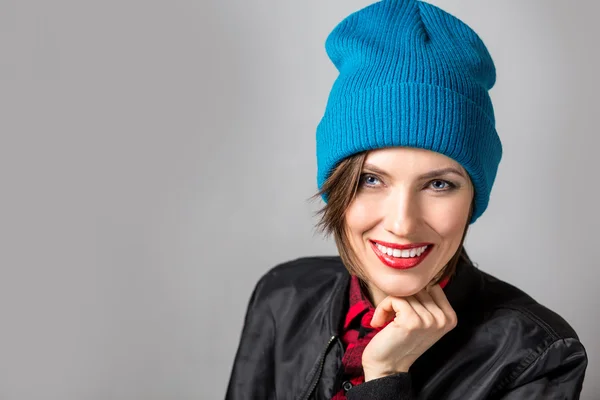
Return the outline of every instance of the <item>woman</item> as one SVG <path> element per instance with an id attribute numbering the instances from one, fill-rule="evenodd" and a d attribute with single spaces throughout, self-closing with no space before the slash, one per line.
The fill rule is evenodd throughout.
<path id="1" fill-rule="evenodd" d="M 559 316 L 518 289 L 475 268 L 463 247 L 466 230 L 485 211 L 502 153 L 488 92 L 495 83 L 495 67 L 481 39 L 465 24 L 431 4 L 411 0 L 382 0 L 349 16 L 336 27 L 327 39 L 326 50 L 339 72 L 317 132 L 318 194 L 326 201 L 319 227 L 334 236 L 341 257 L 301 258 L 272 268 L 258 283 L 251 298 L 226 397 L 233 399 L 578 399 L 587 364 L 586 352 L 573 329 Z"/>

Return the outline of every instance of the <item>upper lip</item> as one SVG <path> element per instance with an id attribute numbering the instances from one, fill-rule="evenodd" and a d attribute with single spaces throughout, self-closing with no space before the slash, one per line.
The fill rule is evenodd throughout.
<path id="1" fill-rule="evenodd" d="M 412 243 L 403 245 L 375 240 L 370 240 L 373 242 L 377 244 L 379 244 L 388 248 L 404 250 L 407 249 L 420 248 L 426 246 L 431 245 L 431 243 Z"/>

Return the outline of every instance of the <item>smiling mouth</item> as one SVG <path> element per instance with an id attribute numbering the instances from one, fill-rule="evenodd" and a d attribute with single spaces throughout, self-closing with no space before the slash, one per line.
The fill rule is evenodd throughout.
<path id="1" fill-rule="evenodd" d="M 416 267 L 424 260 L 431 251 L 434 245 L 430 244 L 418 244 L 416 248 L 413 244 L 408 249 L 407 246 L 394 246 L 397 247 L 405 247 L 402 249 L 389 247 L 374 241 L 370 241 L 372 249 L 383 264 L 394 269 L 407 269 Z"/>

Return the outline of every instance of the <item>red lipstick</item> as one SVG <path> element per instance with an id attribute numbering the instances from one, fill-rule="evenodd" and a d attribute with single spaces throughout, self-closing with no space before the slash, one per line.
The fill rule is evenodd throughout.
<path id="1" fill-rule="evenodd" d="M 426 243 L 422 243 L 406 245 L 400 245 L 377 241 L 378 242 L 370 241 L 372 249 L 381 261 L 387 266 L 396 269 L 408 269 L 413 268 L 420 264 L 425 259 L 432 249 L 433 245 Z M 381 252 L 376 243 L 389 248 L 404 250 L 428 246 L 426 250 L 419 256 L 407 258 L 393 257 Z"/>

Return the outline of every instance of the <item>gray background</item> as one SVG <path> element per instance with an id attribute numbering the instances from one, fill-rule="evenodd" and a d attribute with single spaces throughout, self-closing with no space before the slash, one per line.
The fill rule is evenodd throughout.
<path id="1" fill-rule="evenodd" d="M 335 254 L 335 246 L 315 233 L 313 213 L 321 204 L 305 201 L 316 191 L 314 132 L 336 74 L 322 47 L 328 32 L 346 15 L 371 2 L 360 0 L 252 0 L 88 1 L 0 0 L 0 399 L 222 399 L 240 334 L 248 297 L 258 277 L 279 262 L 306 255 Z M 597 1 L 515 0 L 440 0 L 433 2 L 470 24 L 483 38 L 497 64 L 498 80 L 492 94 L 505 151 L 488 211 L 472 226 L 466 247 L 481 269 L 510 281 L 565 317 L 575 327 L 591 356 L 582 398 L 594 399 L 600 391 L 598 287 L 598 138 L 600 5 Z"/>

